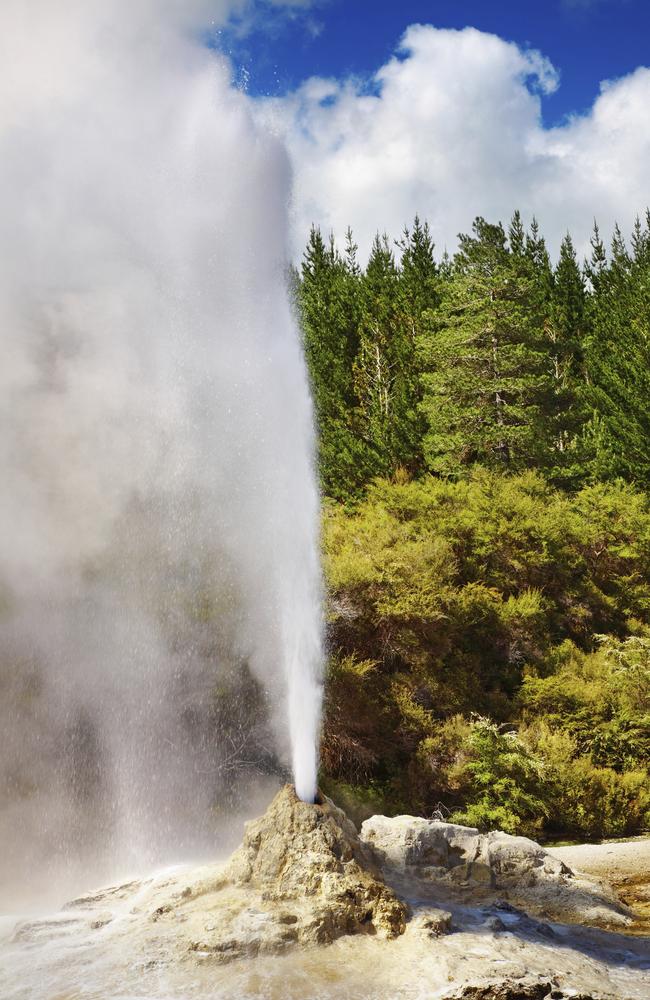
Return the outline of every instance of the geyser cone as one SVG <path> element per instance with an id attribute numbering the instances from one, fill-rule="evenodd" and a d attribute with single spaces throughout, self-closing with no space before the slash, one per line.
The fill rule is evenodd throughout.
<path id="1" fill-rule="evenodd" d="M 380 931 L 391 938 L 405 931 L 406 907 L 387 886 L 350 820 L 325 796 L 318 794 L 315 803 L 302 802 L 292 785 L 287 785 L 276 795 L 263 817 L 247 824 L 242 845 L 232 858 L 227 871 L 228 879 L 263 891 L 266 899 L 299 903 L 301 911 L 307 904 L 307 913 L 301 920 L 304 937 L 320 941 L 332 940 L 342 935 L 362 931 L 374 933 Z"/>

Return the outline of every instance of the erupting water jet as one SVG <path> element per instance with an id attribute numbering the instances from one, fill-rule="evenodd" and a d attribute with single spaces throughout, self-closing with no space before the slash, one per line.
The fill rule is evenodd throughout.
<path id="1" fill-rule="evenodd" d="M 255 125 L 245 96 L 232 88 L 227 63 L 198 40 L 204 2 L 52 4 L 25 0 L 3 4 L 0 13 L 0 189 L 1 315 L 4 344 L 0 391 L 3 546 L 0 555 L 0 725 L 3 731 L 0 893 L 7 900 L 47 865 L 57 899 L 52 867 L 88 866 L 97 880 L 215 848 L 215 801 L 225 812 L 248 795 L 248 778 L 278 772 L 276 758 L 292 762 L 299 796 L 314 798 L 320 705 L 321 627 L 318 539 L 319 500 L 314 478 L 312 416 L 304 363 L 286 289 L 288 161 L 282 144 Z M 225 17 L 228 5 L 218 0 L 209 11 Z M 87 876 L 70 871 L 73 886 Z"/>

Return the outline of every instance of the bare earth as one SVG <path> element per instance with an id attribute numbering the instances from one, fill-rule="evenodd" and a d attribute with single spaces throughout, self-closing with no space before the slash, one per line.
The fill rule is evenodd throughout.
<path id="1" fill-rule="evenodd" d="M 613 886 L 625 903 L 632 908 L 638 918 L 630 931 L 639 934 L 650 934 L 650 836 L 627 841 L 548 848 L 549 852 L 563 861 L 573 870 L 606 882 Z"/>

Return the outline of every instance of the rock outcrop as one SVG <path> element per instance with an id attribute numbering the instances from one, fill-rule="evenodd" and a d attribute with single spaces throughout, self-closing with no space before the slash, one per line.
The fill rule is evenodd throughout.
<path id="1" fill-rule="evenodd" d="M 378 864 L 393 875 L 425 880 L 447 892 L 456 890 L 466 897 L 483 898 L 496 894 L 532 912 L 552 919 L 601 926 L 625 926 L 631 919 L 628 911 L 607 886 L 579 877 L 565 864 L 532 840 L 495 831 L 484 834 L 473 828 L 408 816 L 393 817 L 376 816 L 364 822 L 361 829 L 361 840 L 373 851 Z"/>
<path id="2" fill-rule="evenodd" d="M 24 921 L 13 927 L 3 946 L 0 922 L 0 996 L 18 1000 L 50 1000 L 53 995 L 113 996 L 117 981 L 125 995 L 186 996 L 212 998 L 216 996 L 369 997 L 436 996 L 443 1000 L 643 1000 L 650 995 L 650 969 L 643 940 L 606 930 L 570 925 L 624 917 L 618 903 L 601 886 L 582 880 L 533 841 L 410 817 L 375 817 L 364 824 L 360 835 L 340 810 L 325 798 L 313 805 L 302 803 L 288 785 L 278 793 L 263 817 L 247 825 L 241 846 L 225 864 L 181 867 L 85 894 L 50 919 Z"/>
<path id="3" fill-rule="evenodd" d="M 497 980 L 468 984 L 445 995 L 441 1000 L 612 1000 L 611 995 L 602 994 L 567 992 L 558 989 L 551 981 L 529 979 L 527 980 Z"/>
<path id="4" fill-rule="evenodd" d="M 322 943 L 350 933 L 380 933 L 389 938 L 403 934 L 406 925 L 407 908 L 386 885 L 370 851 L 360 840 L 355 828 L 342 811 L 323 795 L 314 805 L 299 800 L 292 786 L 286 785 L 276 796 L 264 815 L 259 819 L 247 824 L 242 845 L 232 857 L 224 875 L 236 885 L 249 886 L 262 893 L 265 900 L 283 904 L 292 914 L 297 938 Z"/>
<path id="5" fill-rule="evenodd" d="M 247 824 L 242 844 L 225 865 L 208 865 L 166 877 L 127 883 L 86 894 L 68 904 L 58 922 L 28 922 L 16 928 L 16 940 L 32 941 L 42 933 L 57 936 L 71 928 L 122 932 L 127 925 L 135 925 L 150 954 L 147 961 L 160 961 L 159 955 L 173 954 L 197 961 L 225 962 L 267 954 L 278 954 L 296 946 L 327 944 L 342 936 L 357 934 L 394 938 L 404 933 L 409 908 L 385 882 L 369 848 L 360 841 L 357 831 L 341 810 L 325 797 L 310 805 L 298 799 L 292 786 L 281 788 L 262 818 Z"/>
<path id="6" fill-rule="evenodd" d="M 199 881 L 189 882 L 183 891 L 153 907 L 149 918 L 162 928 L 175 923 L 193 955 L 225 961 L 243 957 L 283 951 L 295 945 L 327 944 L 344 935 L 360 933 L 394 938 L 405 931 L 408 908 L 385 883 L 370 850 L 361 842 L 354 826 L 332 802 L 323 796 L 315 805 L 300 801 L 291 785 L 280 790 L 262 817 L 247 824 L 241 846 L 217 875 L 203 874 Z"/>

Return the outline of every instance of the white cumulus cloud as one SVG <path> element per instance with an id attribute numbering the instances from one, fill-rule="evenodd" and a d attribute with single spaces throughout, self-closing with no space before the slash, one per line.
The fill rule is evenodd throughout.
<path id="1" fill-rule="evenodd" d="M 587 115 L 572 117 L 557 128 L 544 127 L 541 102 L 560 85 L 560 74 L 544 56 L 475 29 L 443 30 L 427 25 L 411 25 L 404 34 L 396 54 L 369 79 L 310 79 L 288 96 L 264 102 L 263 112 L 286 137 L 295 167 L 294 212 L 295 249 L 298 254 L 312 221 L 341 235 L 349 223 L 364 250 L 378 228 L 396 236 L 416 212 L 430 220 L 438 247 L 454 248 L 457 232 L 469 229 L 475 214 L 506 221 L 518 206 L 528 220 L 535 213 L 554 250 L 568 228 L 585 252 L 595 216 L 607 232 L 616 219 L 627 228 L 649 200 L 650 134 L 645 125 L 650 104 L 650 70 L 642 68 L 619 80 L 604 83 Z"/>

